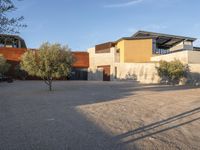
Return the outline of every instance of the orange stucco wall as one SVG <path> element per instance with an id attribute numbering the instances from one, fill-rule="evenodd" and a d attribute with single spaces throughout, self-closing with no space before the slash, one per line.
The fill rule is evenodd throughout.
<path id="1" fill-rule="evenodd" d="M 16 48 L 0 48 L 0 54 L 2 54 L 10 63 L 10 61 L 19 62 L 21 58 L 21 57 L 27 50 L 28 49 Z M 74 56 L 76 61 L 75 62 L 73 65 L 73 67 L 78 68 L 88 68 L 89 66 L 89 53 L 85 52 L 72 52 L 73 56 Z"/>
<path id="2" fill-rule="evenodd" d="M 27 50 L 28 49 L 22 48 L 0 48 L 0 54 L 1 54 L 9 61 L 20 61 L 21 57 Z"/>
<path id="3" fill-rule="evenodd" d="M 152 39 L 135 39 L 133 40 L 123 40 L 118 42 L 117 46 L 120 50 L 120 62 L 123 63 L 137 63 L 150 62 L 150 60 L 152 56 L 153 43 Z"/>

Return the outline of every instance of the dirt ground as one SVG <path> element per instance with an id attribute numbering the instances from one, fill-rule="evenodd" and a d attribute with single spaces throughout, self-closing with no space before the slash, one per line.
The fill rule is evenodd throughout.
<path id="1" fill-rule="evenodd" d="M 49 92 L 45 84 L 40 81 L 16 81 L 12 84 L 4 83 L 0 83 L 0 150 L 25 150 L 29 149 L 38 150 L 108 150 L 161 150 L 171 150 L 175 149 L 188 150 L 200 150 L 200 88 L 184 87 L 176 87 L 160 85 L 140 85 L 132 81 L 126 82 L 101 82 L 79 81 L 58 81 L 53 83 L 54 92 Z"/>

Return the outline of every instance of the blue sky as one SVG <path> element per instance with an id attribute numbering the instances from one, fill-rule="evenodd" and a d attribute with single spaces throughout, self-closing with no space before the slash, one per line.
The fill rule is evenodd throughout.
<path id="1" fill-rule="evenodd" d="M 67 45 L 73 50 L 83 51 L 90 47 L 92 47 L 96 44 L 104 42 L 116 40 L 124 36 L 130 36 L 138 30 L 145 30 L 178 35 L 182 35 L 200 38 L 200 8 L 199 10 L 200 0 L 59 0 L 55 1 L 47 0 L 24 0 L 19 2 L 14 1 L 19 9 L 12 15 L 23 15 L 25 18 L 24 22 L 29 26 L 25 29 L 21 30 L 20 36 L 24 38 L 29 48 L 38 48 L 43 42 L 47 41 L 55 43 L 56 42 Z M 194 44 L 200 46 L 200 39 Z"/>

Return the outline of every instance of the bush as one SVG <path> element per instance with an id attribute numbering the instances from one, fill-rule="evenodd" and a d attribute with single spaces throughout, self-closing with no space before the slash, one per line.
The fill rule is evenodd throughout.
<path id="1" fill-rule="evenodd" d="M 1 55 L 0 56 L 0 74 L 2 75 L 6 73 L 9 69 L 10 68 L 10 64 L 7 63 L 5 58 Z"/>
<path id="2" fill-rule="evenodd" d="M 28 73 L 20 68 L 20 65 L 16 65 L 14 69 L 15 69 L 15 76 L 17 79 L 24 80 L 28 77 Z"/>
<path id="3" fill-rule="evenodd" d="M 180 78 L 186 77 L 186 75 L 189 70 L 188 66 L 186 65 L 185 65 L 178 60 L 173 60 L 175 61 L 168 62 L 164 61 L 160 61 L 159 63 L 159 67 L 156 67 L 156 68 L 161 79 L 161 81 L 163 81 L 174 84 L 180 83 L 178 82 L 182 79 Z"/>

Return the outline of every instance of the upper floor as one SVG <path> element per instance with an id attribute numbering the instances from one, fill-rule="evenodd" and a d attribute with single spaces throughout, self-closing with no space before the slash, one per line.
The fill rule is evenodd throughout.
<path id="1" fill-rule="evenodd" d="M 20 37 L 16 35 L 10 35 L 4 34 L 0 34 L 0 48 L 22 48 L 26 49 L 27 48 L 26 45 L 25 41 Z"/>
<path id="2" fill-rule="evenodd" d="M 194 48 L 193 43 L 196 39 L 196 38 L 187 37 L 183 36 L 179 36 L 166 34 L 157 33 L 144 31 L 137 31 L 133 36 L 129 37 L 124 37 L 118 40 L 113 42 L 109 42 L 101 44 L 95 46 L 94 53 L 98 56 L 99 54 L 112 53 L 111 49 L 115 49 L 113 52 L 113 56 L 115 60 L 115 62 L 128 63 L 137 63 L 150 62 L 152 57 L 182 51 L 200 51 L 200 48 L 195 47 Z"/>

